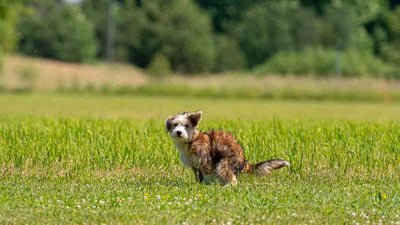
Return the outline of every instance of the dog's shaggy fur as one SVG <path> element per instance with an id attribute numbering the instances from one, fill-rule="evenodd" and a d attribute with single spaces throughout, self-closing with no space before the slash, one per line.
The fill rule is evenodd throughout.
<path id="1" fill-rule="evenodd" d="M 230 184 L 237 185 L 237 175 L 240 173 L 253 173 L 262 176 L 269 175 L 271 171 L 290 165 L 286 160 L 275 159 L 255 164 L 251 164 L 245 159 L 242 148 L 238 143 L 233 136 L 222 131 L 216 131 L 212 130 L 206 133 L 197 131 L 198 126 L 202 116 L 202 112 L 198 111 L 194 113 L 186 112 L 182 114 L 177 114 L 168 118 L 165 122 L 166 131 L 169 132 L 180 153 L 183 164 L 192 169 L 195 174 L 196 180 L 208 184 L 217 178 L 222 185 Z"/>

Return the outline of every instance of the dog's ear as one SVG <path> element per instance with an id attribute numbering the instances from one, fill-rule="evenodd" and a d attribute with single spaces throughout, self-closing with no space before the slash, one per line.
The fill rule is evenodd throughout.
<path id="1" fill-rule="evenodd" d="M 169 132 L 170 131 L 172 126 L 171 121 L 172 123 L 173 116 L 168 117 L 165 121 L 165 126 L 166 132 Z"/>
<path id="2" fill-rule="evenodd" d="M 197 127 L 201 120 L 202 116 L 202 111 L 197 111 L 197 112 L 189 114 L 188 116 L 188 120 L 189 120 L 193 127 Z"/>

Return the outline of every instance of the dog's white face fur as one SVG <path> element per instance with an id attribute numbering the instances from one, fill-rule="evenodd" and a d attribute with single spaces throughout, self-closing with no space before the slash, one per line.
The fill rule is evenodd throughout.
<path id="1" fill-rule="evenodd" d="M 196 132 L 197 132 L 197 128 L 202 116 L 202 111 L 198 111 L 194 113 L 190 113 L 186 112 L 182 114 L 178 114 L 173 116 L 171 116 L 165 121 L 165 125 L 166 131 L 170 133 L 171 138 L 176 142 L 188 143 Z"/>

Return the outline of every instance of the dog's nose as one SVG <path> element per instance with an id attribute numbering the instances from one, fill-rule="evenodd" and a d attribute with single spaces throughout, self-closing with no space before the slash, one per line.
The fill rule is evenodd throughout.
<path id="1" fill-rule="evenodd" d="M 177 136 L 181 136 L 182 132 L 181 131 L 177 131 Z"/>

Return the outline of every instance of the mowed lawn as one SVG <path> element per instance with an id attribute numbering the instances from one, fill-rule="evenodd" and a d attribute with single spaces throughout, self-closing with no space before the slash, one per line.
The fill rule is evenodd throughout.
<path id="1" fill-rule="evenodd" d="M 74 95 L 46 94 L 20 95 L 2 94 L 0 101 L 0 224 L 178 224 L 390 224 L 400 224 L 400 103 L 291 101 L 276 101 L 192 98 Z M 203 110 L 204 117 L 200 129 L 224 129 L 233 134 L 243 146 L 248 160 L 255 163 L 273 158 L 282 158 L 291 162 L 291 167 L 274 172 L 271 176 L 263 178 L 247 175 L 240 176 L 238 187 L 197 184 L 190 170 L 183 167 L 179 160 L 178 152 L 164 130 L 164 121 L 168 115 L 183 111 Z"/>

